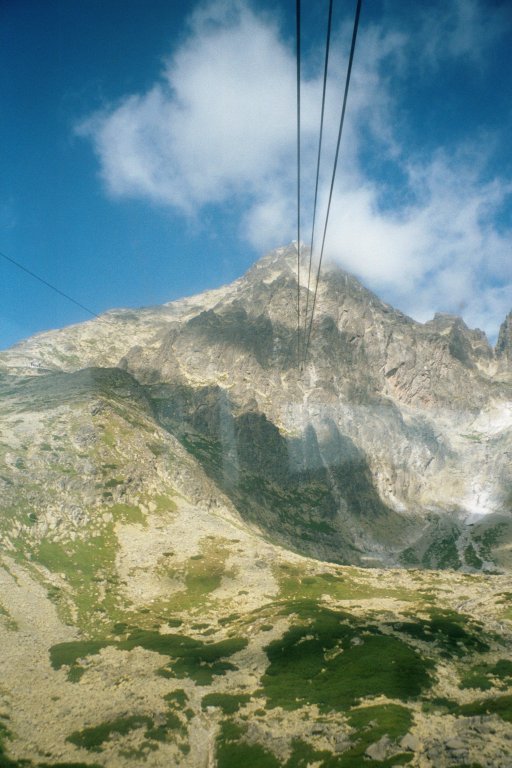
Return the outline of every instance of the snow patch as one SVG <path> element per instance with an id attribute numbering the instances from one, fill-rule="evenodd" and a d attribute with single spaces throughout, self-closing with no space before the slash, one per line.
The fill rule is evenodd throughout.
<path id="1" fill-rule="evenodd" d="M 466 525 L 472 524 L 497 511 L 496 507 L 492 500 L 490 489 L 476 480 L 472 482 L 467 495 L 462 501 L 463 507 L 469 512 L 465 520 Z"/>
<path id="2" fill-rule="evenodd" d="M 512 402 L 506 402 L 494 404 L 489 410 L 482 411 L 472 423 L 471 427 L 475 432 L 485 436 L 491 437 L 512 428 Z"/>

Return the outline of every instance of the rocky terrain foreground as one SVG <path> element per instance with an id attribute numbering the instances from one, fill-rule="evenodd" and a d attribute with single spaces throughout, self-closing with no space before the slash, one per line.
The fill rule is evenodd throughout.
<path id="1" fill-rule="evenodd" d="M 303 372 L 296 365 L 296 251 L 292 245 L 269 254 L 233 285 L 160 307 L 111 311 L 94 321 L 37 336 L 0 354 L 0 767 L 95 766 L 311 768 L 456 767 L 512 768 L 512 314 L 504 321 L 495 350 L 480 331 L 469 330 L 460 318 L 440 314 L 423 326 L 391 308 L 341 270 L 329 268 L 321 285 L 310 354 Z"/>

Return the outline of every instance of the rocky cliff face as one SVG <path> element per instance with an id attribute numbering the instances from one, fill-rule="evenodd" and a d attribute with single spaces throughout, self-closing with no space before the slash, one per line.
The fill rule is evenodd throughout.
<path id="1" fill-rule="evenodd" d="M 439 314 L 423 325 L 393 309 L 339 268 L 327 268 L 321 283 L 308 358 L 302 370 L 297 367 L 296 299 L 297 285 L 295 246 L 273 251 L 231 286 L 157 308 L 110 312 L 98 320 L 36 337 L 0 355 L 7 398 L 37 410 L 43 420 L 57 390 L 60 409 L 67 400 L 70 414 L 79 407 L 78 386 L 91 383 L 90 397 L 121 403 L 123 412 L 136 414 L 144 403 L 144 418 L 173 438 L 237 513 L 280 544 L 323 559 L 347 563 L 465 568 L 508 567 L 512 506 L 512 388 L 509 380 L 510 317 L 503 323 L 495 354 L 481 331 L 468 329 L 461 318 Z M 58 498 L 52 506 L 44 494 L 35 513 L 44 531 L 63 495 L 40 452 L 32 459 L 42 467 L 41 485 Z M 128 478 L 120 478 L 111 499 L 143 482 L 148 462 L 141 462 Z M 23 495 L 26 477 L 8 475 L 5 494 Z M 81 464 L 66 454 L 75 474 L 74 492 L 80 495 Z M 305 307 L 307 288 L 301 284 L 301 299 Z M 300 343 L 304 349 L 305 332 L 302 328 Z M 117 387 L 126 390 L 120 402 Z"/>
<path id="2" fill-rule="evenodd" d="M 512 360 L 512 312 L 510 312 L 505 319 L 500 328 L 495 352 L 498 359 L 504 361 L 505 365 L 504 367 L 510 367 Z"/>

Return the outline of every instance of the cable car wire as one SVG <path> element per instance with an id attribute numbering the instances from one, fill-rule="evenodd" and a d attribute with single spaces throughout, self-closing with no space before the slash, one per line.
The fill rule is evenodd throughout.
<path id="1" fill-rule="evenodd" d="M 300 334 L 301 334 L 300 299 L 300 233 L 301 211 L 301 147 L 300 134 L 301 130 L 300 121 L 301 116 L 300 89 L 301 58 L 300 37 L 301 28 L 300 11 L 300 0 L 296 0 L 296 48 L 297 110 L 297 365 L 299 369 L 301 365 Z"/>
<path id="2" fill-rule="evenodd" d="M 93 317 L 100 318 L 98 314 L 81 303 L 49 282 L 32 271 L 4 253 L 0 251 L 0 257 L 16 266 L 21 270 L 29 275 L 33 278 L 74 304 L 79 307 Z"/>
<path id="3" fill-rule="evenodd" d="M 310 247 L 308 277 L 305 312 L 304 323 L 304 331 L 306 336 L 307 330 L 307 326 L 312 267 L 315 227 L 318 195 L 319 177 L 322 145 L 324 120 L 326 91 L 331 33 L 333 4 L 333 0 L 329 0 L 328 21 L 327 26 L 323 83 L 321 112 L 320 125 L 317 160 L 315 188 L 311 238 Z"/>
<path id="4" fill-rule="evenodd" d="M 306 341 L 305 339 L 304 365 L 306 362 L 310 344 L 314 315 L 316 304 L 321 267 L 323 256 L 333 192 L 335 178 L 339 155 L 340 145 L 344 122 L 354 54 L 357 36 L 360 15 L 362 0 L 357 0 L 351 46 L 347 70 L 344 94 L 334 163 L 323 233 L 322 242 L 318 266 L 310 320 Z"/>

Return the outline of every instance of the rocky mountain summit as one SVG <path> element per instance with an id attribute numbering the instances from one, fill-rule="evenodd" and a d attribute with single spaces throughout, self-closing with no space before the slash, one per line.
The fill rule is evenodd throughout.
<path id="1" fill-rule="evenodd" d="M 512 312 L 510 312 L 502 324 L 500 328 L 498 339 L 496 346 L 496 355 L 499 359 L 503 359 L 506 367 L 507 362 L 509 367 L 512 360 Z"/>
<path id="2" fill-rule="evenodd" d="M 327 267 L 321 281 L 307 362 L 297 365 L 297 280 L 296 245 L 271 252 L 231 285 L 159 307 L 111 311 L 90 322 L 38 335 L 0 354 L 0 766 L 11 768 L 149 767 L 374 768 L 406 764 L 416 768 L 510 768 L 512 705 L 512 582 L 512 370 L 509 314 L 493 351 L 482 332 L 469 329 L 460 318 L 439 314 L 423 325 L 392 308 L 339 268 Z M 299 288 L 303 308 L 308 294 L 305 262 Z M 305 348 L 306 325 L 303 317 L 298 346 Z"/>
<path id="3" fill-rule="evenodd" d="M 510 314 L 503 325 L 494 351 L 481 331 L 468 329 L 461 318 L 439 314 L 423 325 L 391 308 L 340 268 L 329 267 L 321 282 L 307 363 L 301 370 L 297 364 L 296 249 L 293 245 L 270 253 L 232 285 L 156 308 L 113 311 L 96 320 L 64 330 L 42 334 L 0 355 L 2 382 L 16 402 L 38 403 L 43 413 L 58 392 L 59 404 L 85 393 L 98 400 L 97 409 L 105 408 L 102 395 L 122 400 L 124 410 L 144 410 L 145 417 L 176 440 L 241 516 L 275 541 L 298 552 L 341 563 L 485 569 L 508 568 L 511 563 L 512 392 L 510 350 Z M 56 522 L 43 493 L 34 533 Z M 42 472 L 48 485 L 48 462 L 40 451 L 25 473 Z M 27 461 L 12 454 L 14 473 L 3 494 L 19 496 L 16 460 Z M 132 479 L 120 478 L 111 497 L 122 500 Z M 75 501 L 75 517 L 85 516 L 87 504 Z M 139 464 L 134 473 L 142 485 L 146 466 Z M 302 303 L 306 306 L 307 287 L 301 282 Z M 51 493 L 60 497 L 65 492 L 52 486 Z M 307 330 L 303 327 L 300 342 L 303 350 Z"/>

